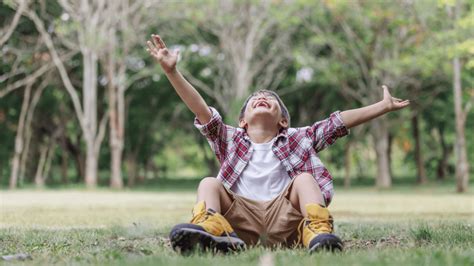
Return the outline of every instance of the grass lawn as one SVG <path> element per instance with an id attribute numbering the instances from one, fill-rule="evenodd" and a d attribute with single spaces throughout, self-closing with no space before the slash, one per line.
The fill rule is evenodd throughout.
<path id="1" fill-rule="evenodd" d="M 380 191 L 370 188 L 358 188 L 350 190 L 338 189 L 330 208 L 335 218 L 336 233 L 345 241 L 345 250 L 341 253 L 321 253 L 310 255 L 303 249 L 282 249 L 270 250 L 259 247 L 250 249 L 238 254 L 218 255 L 197 252 L 185 258 L 169 249 L 167 234 L 175 223 L 188 221 L 195 196 L 192 191 L 126 191 L 118 192 L 103 190 L 92 191 L 72 190 L 56 190 L 36 191 L 32 190 L 0 191 L 0 256 L 21 253 L 31 254 L 32 260 L 0 263 L 39 265 L 57 264 L 138 265 L 340 265 L 474 265 L 474 194 L 459 195 L 452 192 L 452 188 L 417 187 Z"/>

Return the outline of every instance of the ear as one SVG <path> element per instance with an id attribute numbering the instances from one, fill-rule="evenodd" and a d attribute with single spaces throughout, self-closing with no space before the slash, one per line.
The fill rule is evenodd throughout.
<path id="1" fill-rule="evenodd" d="M 247 125 L 247 123 L 244 119 L 240 119 L 239 122 L 239 127 L 244 128 L 244 130 Z"/>
<path id="2" fill-rule="evenodd" d="M 283 128 L 288 128 L 288 120 L 286 118 L 282 118 L 279 122 L 279 125 Z"/>

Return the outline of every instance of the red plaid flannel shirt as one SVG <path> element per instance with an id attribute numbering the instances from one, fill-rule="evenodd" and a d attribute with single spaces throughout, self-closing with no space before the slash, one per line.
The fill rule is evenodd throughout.
<path id="1" fill-rule="evenodd" d="M 333 186 L 332 177 L 317 155 L 317 153 L 335 142 L 336 139 L 346 135 L 350 132 L 343 123 L 339 110 L 331 114 L 329 118 L 317 122 L 310 126 L 284 129 L 280 131 L 272 147 L 274 153 L 281 161 L 291 178 L 292 178 L 304 172 L 311 173 L 319 185 L 326 203 L 328 206 L 333 196 Z M 206 124 L 202 125 L 196 117 L 194 124 L 207 139 L 211 147 L 218 159 L 221 165 L 217 178 L 222 181 L 227 188 L 231 188 L 238 179 L 250 160 L 253 150 L 249 137 L 244 129 L 234 127 L 224 124 L 220 115 L 215 108 L 210 107 L 212 114 L 211 120 Z"/>

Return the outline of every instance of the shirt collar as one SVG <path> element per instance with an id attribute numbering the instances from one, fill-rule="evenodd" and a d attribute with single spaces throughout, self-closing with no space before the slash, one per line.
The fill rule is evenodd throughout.
<path id="1" fill-rule="evenodd" d="M 282 128 L 279 132 L 277 136 L 276 137 L 276 142 L 281 138 L 288 138 L 288 128 Z M 250 138 L 247 133 L 246 130 L 243 130 L 243 137 L 246 141 L 251 142 Z"/>

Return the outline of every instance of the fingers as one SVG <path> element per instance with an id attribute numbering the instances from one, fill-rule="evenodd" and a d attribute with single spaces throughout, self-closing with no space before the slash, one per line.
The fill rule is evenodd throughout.
<path id="1" fill-rule="evenodd" d="M 157 54 L 158 54 L 159 50 L 162 49 L 166 49 L 166 45 L 165 44 L 159 35 L 152 34 L 151 37 L 151 41 L 147 41 L 148 50 L 151 52 L 149 53 L 153 52 Z"/>
<path id="2" fill-rule="evenodd" d="M 148 49 L 146 50 L 151 51 L 155 51 L 156 49 L 156 48 L 153 44 L 152 42 L 148 41 L 146 42 Z"/>
<path id="3" fill-rule="evenodd" d="M 394 97 L 392 97 L 393 100 L 399 102 L 403 101 L 404 100 Z"/>
<path id="4" fill-rule="evenodd" d="M 158 49 L 156 48 L 152 42 L 148 41 L 147 42 L 147 47 L 149 48 L 145 49 L 154 57 L 159 61 L 162 59 L 162 55 L 160 54 Z"/>
<path id="5" fill-rule="evenodd" d="M 394 103 L 394 104 L 396 108 L 396 109 L 400 109 L 406 107 L 410 104 L 410 101 L 409 100 L 405 100 L 401 102 L 398 102 Z"/>
<path id="6" fill-rule="evenodd" d="M 161 48 L 161 45 L 158 41 L 155 34 L 152 34 L 151 37 L 151 39 L 153 43 L 158 49 L 163 48 L 162 46 Z"/>
<path id="7" fill-rule="evenodd" d="M 384 99 L 391 99 L 392 105 L 394 107 L 394 111 L 395 110 L 407 107 L 410 103 L 410 101 L 408 100 L 403 100 L 399 98 L 393 97 L 390 94 L 388 86 L 384 85 L 382 85 L 383 91 Z"/>
<path id="8" fill-rule="evenodd" d="M 152 39 L 156 46 L 162 49 L 166 48 L 166 46 L 164 42 L 159 35 L 152 34 Z"/>
<path id="9" fill-rule="evenodd" d="M 158 52 L 156 48 L 152 43 L 153 42 L 147 41 L 146 44 L 147 44 L 147 48 L 146 50 L 152 55 L 156 57 L 158 53 L 156 52 Z"/>

